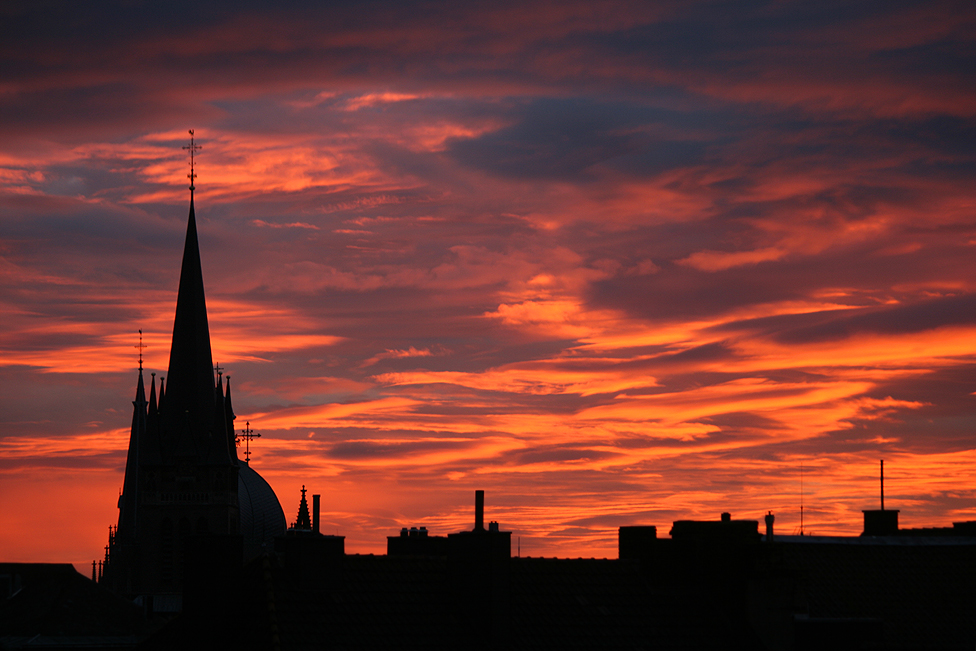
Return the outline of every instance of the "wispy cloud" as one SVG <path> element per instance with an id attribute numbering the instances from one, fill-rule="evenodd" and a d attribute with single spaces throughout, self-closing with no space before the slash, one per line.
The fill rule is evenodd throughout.
<path id="1" fill-rule="evenodd" d="M 255 219 L 251 222 L 258 227 L 273 228 L 298 228 L 314 230 L 319 230 L 319 227 L 305 222 L 279 223 L 270 223 L 259 219 Z"/>

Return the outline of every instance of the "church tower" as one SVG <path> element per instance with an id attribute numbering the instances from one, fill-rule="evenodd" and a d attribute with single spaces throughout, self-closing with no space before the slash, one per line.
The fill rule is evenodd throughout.
<path id="1" fill-rule="evenodd" d="M 120 594 L 139 599 L 154 610 L 178 610 L 184 582 L 185 559 L 192 538 L 203 536 L 242 536 L 240 553 L 251 557 L 285 530 L 284 514 L 270 486 L 247 463 L 238 460 L 229 379 L 225 392 L 222 370 L 213 364 L 195 213 L 193 156 L 197 149 L 190 130 L 190 205 L 166 384 L 161 377 L 158 398 L 154 373 L 146 399 L 141 351 L 131 431 L 117 528 L 112 530 L 100 580 Z"/>

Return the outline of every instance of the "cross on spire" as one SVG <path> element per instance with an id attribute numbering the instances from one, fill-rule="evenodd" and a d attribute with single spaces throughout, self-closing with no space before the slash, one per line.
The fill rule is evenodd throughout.
<path id="1" fill-rule="evenodd" d="M 241 430 L 241 434 L 239 434 L 235 437 L 238 447 L 242 438 L 245 442 L 245 462 L 249 464 L 249 444 L 251 439 L 261 437 L 261 434 L 250 429 L 249 424 L 247 420 L 245 429 Z"/>
<path id="2" fill-rule="evenodd" d="M 143 349 L 149 347 L 143 343 L 143 333 L 141 329 L 139 329 L 139 343 L 133 347 L 139 348 L 139 370 L 141 371 L 143 368 L 143 355 L 142 353 Z"/>
<path id="3" fill-rule="evenodd" d="M 195 161 L 195 153 L 201 149 L 202 147 L 194 143 L 194 130 L 190 128 L 189 133 L 191 137 L 191 141 L 189 145 L 181 147 L 184 150 L 188 150 L 190 157 L 190 165 L 191 169 L 188 175 L 190 182 L 189 188 L 192 193 L 195 189 L 194 180 L 196 176 L 194 169 Z"/>
<path id="4" fill-rule="evenodd" d="M 216 372 L 218 376 L 221 376 L 223 372 L 225 369 L 224 368 L 219 366 L 219 363 L 215 363 L 214 367 L 214 371 Z"/>

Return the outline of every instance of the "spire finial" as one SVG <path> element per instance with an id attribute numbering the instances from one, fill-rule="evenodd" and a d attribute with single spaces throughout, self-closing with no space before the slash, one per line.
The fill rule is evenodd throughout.
<path id="1" fill-rule="evenodd" d="M 189 133 L 191 137 L 191 141 L 189 145 L 181 147 L 190 153 L 190 165 L 191 169 L 188 175 L 190 182 L 189 188 L 192 193 L 195 189 L 194 180 L 196 177 L 195 170 L 195 153 L 201 149 L 202 147 L 194 143 L 194 130 L 190 128 Z"/>
<path id="2" fill-rule="evenodd" d="M 214 370 L 218 376 L 218 377 L 222 376 L 223 372 L 225 369 L 224 368 L 219 366 L 219 363 L 215 363 L 214 368 Z"/>
<path id="3" fill-rule="evenodd" d="M 139 370 L 142 371 L 143 369 L 143 358 L 142 349 L 149 347 L 143 343 L 143 333 L 141 329 L 139 329 L 139 344 L 133 347 L 139 348 Z"/>
<path id="4" fill-rule="evenodd" d="M 245 462 L 249 464 L 249 443 L 251 439 L 261 437 L 261 434 L 250 429 L 249 424 L 247 420 L 245 429 L 241 430 L 241 434 L 236 436 L 236 442 L 239 447 L 242 438 L 245 442 Z"/>

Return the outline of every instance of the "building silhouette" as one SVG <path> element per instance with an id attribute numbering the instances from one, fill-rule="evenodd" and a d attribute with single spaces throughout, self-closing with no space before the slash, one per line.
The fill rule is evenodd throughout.
<path id="1" fill-rule="evenodd" d="M 191 182 L 189 212 L 168 370 L 157 391 L 154 373 L 146 396 L 141 356 L 133 409 L 133 416 L 117 527 L 111 529 L 105 558 L 94 572 L 103 585 L 144 605 L 148 612 L 178 612 L 181 607 L 188 551 L 197 538 L 219 539 L 228 555 L 241 555 L 242 562 L 257 555 L 285 530 L 285 517 L 276 496 L 265 480 L 245 461 L 238 459 L 230 381 L 213 362 Z"/>

